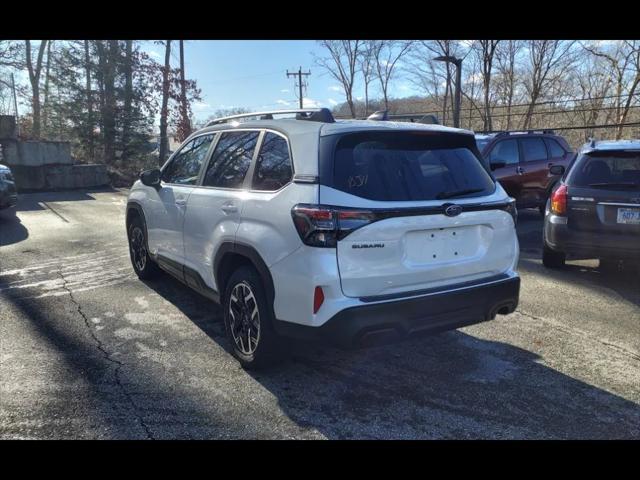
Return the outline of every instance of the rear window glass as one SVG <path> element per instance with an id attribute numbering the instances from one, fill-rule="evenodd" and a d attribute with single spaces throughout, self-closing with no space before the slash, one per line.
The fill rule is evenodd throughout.
<path id="1" fill-rule="evenodd" d="M 441 136 L 405 133 L 368 132 L 344 135 L 337 143 L 334 158 L 334 177 L 333 187 L 350 194 L 373 200 L 392 201 L 428 200 L 486 195 L 492 193 L 495 188 L 494 182 L 481 164 L 481 160 L 466 146 L 464 141 L 452 139 L 446 140 Z"/>
<path id="2" fill-rule="evenodd" d="M 600 186 L 600 184 L 612 184 L 613 187 L 617 184 L 622 186 L 629 185 L 630 188 L 640 188 L 640 152 L 594 152 L 583 155 L 577 159 L 575 164 L 571 169 L 567 179 L 569 185 L 586 187 L 591 186 Z"/>

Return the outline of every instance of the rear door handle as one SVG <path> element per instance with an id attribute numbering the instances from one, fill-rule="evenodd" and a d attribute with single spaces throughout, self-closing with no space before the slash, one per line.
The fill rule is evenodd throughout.
<path id="1" fill-rule="evenodd" d="M 237 208 L 234 204 L 230 203 L 226 203 L 228 204 L 223 204 L 221 208 L 223 212 L 227 213 L 225 214 L 235 213 L 239 210 Z"/>
<path id="2" fill-rule="evenodd" d="M 187 200 L 183 198 L 179 198 L 175 200 L 175 204 L 180 207 L 183 206 L 185 206 L 187 202 Z"/>
<path id="3" fill-rule="evenodd" d="M 524 174 L 525 172 L 525 170 L 521 167 L 517 167 L 516 170 L 517 173 L 520 174 Z"/>

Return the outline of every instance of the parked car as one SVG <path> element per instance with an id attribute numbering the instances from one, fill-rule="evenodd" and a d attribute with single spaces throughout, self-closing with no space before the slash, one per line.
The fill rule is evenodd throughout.
<path id="1" fill-rule="evenodd" d="M 544 207 L 552 189 L 559 180 L 559 176 L 551 174 L 550 168 L 554 165 L 568 166 L 575 154 L 565 139 L 551 130 L 530 130 L 528 131 L 511 131 L 488 135 L 476 135 L 476 142 L 487 164 L 495 176 L 509 195 L 516 199 L 518 208 L 538 208 L 544 214 Z"/>
<path id="2" fill-rule="evenodd" d="M 17 203 L 17 191 L 14 179 L 11 170 L 7 166 L 0 164 L 0 211 L 12 207 L 14 207 Z"/>
<path id="3" fill-rule="evenodd" d="M 215 120 L 188 138 L 160 170 L 144 171 L 129 193 L 126 220 L 132 266 L 141 279 L 151 278 L 164 270 L 222 306 L 226 331 L 235 356 L 244 367 L 262 366 L 277 357 L 283 337 L 335 339 L 348 346 L 370 343 L 385 337 L 458 328 L 513 312 L 518 302 L 520 280 L 516 270 L 519 254 L 515 203 L 484 169 L 472 132 L 435 125 L 365 120 L 335 121 L 327 108 L 241 115 Z M 259 115 L 260 119 L 238 123 L 244 117 Z M 272 118 L 287 113 L 297 113 L 295 118 Z"/>
<path id="4" fill-rule="evenodd" d="M 597 258 L 606 261 L 632 260 L 640 262 L 640 140 L 592 142 L 583 148 L 552 194 L 545 211 L 544 230 L 543 265 L 554 268 L 564 265 L 567 254 L 582 258 Z M 561 173 L 562 167 L 552 167 L 557 173 Z"/>

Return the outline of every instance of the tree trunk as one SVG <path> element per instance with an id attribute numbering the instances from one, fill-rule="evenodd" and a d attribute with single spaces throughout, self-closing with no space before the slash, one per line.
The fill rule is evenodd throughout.
<path id="1" fill-rule="evenodd" d="M 121 158 L 123 163 L 126 161 L 129 153 L 129 144 L 132 115 L 132 98 L 133 94 L 132 89 L 132 40 L 126 40 L 124 66 L 125 81 L 124 96 L 123 126 L 122 129 L 122 154 Z"/>
<path id="2" fill-rule="evenodd" d="M 160 119 L 160 134 L 159 157 L 159 161 L 160 165 L 164 164 L 168 151 L 167 123 L 168 111 L 169 89 L 169 76 L 170 64 L 171 40 L 166 40 L 165 57 L 165 62 L 163 71 L 162 94 L 162 105 Z"/>
<path id="3" fill-rule="evenodd" d="M 105 162 L 110 163 L 115 162 L 116 154 L 116 150 L 115 146 L 116 140 L 116 119 L 115 74 L 118 49 L 118 40 L 108 40 L 108 49 L 106 54 L 104 76 L 104 104 L 103 115 L 104 135 L 103 137 Z"/>
<path id="4" fill-rule="evenodd" d="M 37 60 L 35 67 L 32 62 L 31 47 L 31 40 L 25 40 L 27 66 L 32 92 L 32 103 L 33 127 L 32 136 L 37 139 L 39 139 L 41 135 L 41 115 L 40 92 L 39 83 L 43 57 L 48 41 L 43 39 L 40 44 Z"/>
<path id="5" fill-rule="evenodd" d="M 181 140 L 185 139 L 190 135 L 191 131 L 190 121 L 188 115 L 185 75 L 184 60 L 184 49 L 183 40 L 179 40 L 180 58 L 180 64 L 181 86 Z"/>
<path id="6" fill-rule="evenodd" d="M 368 87 L 368 83 L 365 79 L 365 89 L 364 93 L 365 107 L 365 118 L 368 117 L 369 106 Z"/>
<path id="7" fill-rule="evenodd" d="M 98 117 L 98 123 L 103 146 L 104 144 L 104 122 L 105 100 L 105 83 L 106 57 L 103 41 L 100 40 L 95 42 L 98 54 L 98 68 L 96 72 L 96 76 L 98 84 L 99 102 L 99 110 L 100 114 Z M 101 155 L 104 157 L 104 150 Z"/>
<path id="8" fill-rule="evenodd" d="M 44 101 L 42 119 L 43 128 L 46 133 L 48 116 L 49 107 L 48 103 L 49 91 L 50 69 L 51 46 L 54 41 L 48 41 L 47 50 L 47 57 L 45 71 L 44 96 Z"/>
<path id="9" fill-rule="evenodd" d="M 85 58 L 85 62 L 86 92 L 88 112 L 86 135 L 88 143 L 89 158 L 93 164 L 95 159 L 94 140 L 94 135 L 93 104 L 91 88 L 91 67 L 90 56 L 89 41 L 84 39 Z"/>

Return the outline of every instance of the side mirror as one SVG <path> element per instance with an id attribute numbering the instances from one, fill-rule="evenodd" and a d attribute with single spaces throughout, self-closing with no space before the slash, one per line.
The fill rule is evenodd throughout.
<path id="1" fill-rule="evenodd" d="M 503 168 L 506 166 L 506 162 L 498 160 L 494 161 L 493 160 L 490 164 L 491 170 L 494 171 L 498 169 Z"/>
<path id="2" fill-rule="evenodd" d="M 158 189 L 160 186 L 161 176 L 161 172 L 158 168 L 144 171 L 140 175 L 140 180 L 144 185 Z"/>
<path id="3" fill-rule="evenodd" d="M 565 172 L 565 167 L 561 165 L 554 165 L 550 167 L 549 171 L 551 175 L 563 175 Z"/>

